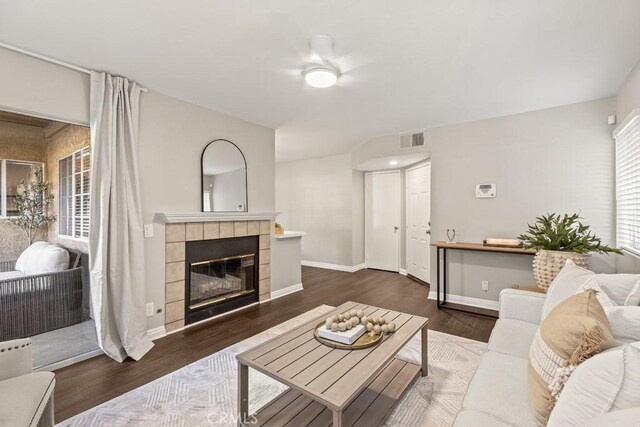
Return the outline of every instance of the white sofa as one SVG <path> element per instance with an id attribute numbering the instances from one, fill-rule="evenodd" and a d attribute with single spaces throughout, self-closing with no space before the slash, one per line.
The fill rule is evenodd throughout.
<path id="1" fill-rule="evenodd" d="M 469 386 L 463 402 L 463 408 L 458 414 L 454 424 L 457 427 L 501 427 L 512 426 L 533 427 L 538 426 L 528 404 L 528 360 L 530 347 L 542 318 L 542 311 L 546 295 L 541 293 L 531 292 L 513 289 L 504 289 L 500 295 L 500 309 L 499 316 L 488 343 L 488 352 L 483 355 L 479 366 Z M 596 426 L 631 426 L 640 425 L 640 408 L 610 412 L 592 419 L 589 425 Z"/>

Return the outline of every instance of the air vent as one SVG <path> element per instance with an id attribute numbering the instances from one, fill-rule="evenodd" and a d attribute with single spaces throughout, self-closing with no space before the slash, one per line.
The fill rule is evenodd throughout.
<path id="1" fill-rule="evenodd" d="M 424 146 L 424 133 L 420 131 L 420 133 L 401 135 L 400 140 L 400 146 L 402 149 L 416 147 Z"/>

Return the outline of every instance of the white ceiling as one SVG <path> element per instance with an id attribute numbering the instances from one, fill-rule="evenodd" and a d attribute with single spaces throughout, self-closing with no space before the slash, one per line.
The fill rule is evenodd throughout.
<path id="1" fill-rule="evenodd" d="M 277 159 L 281 161 L 348 152 L 369 137 L 562 105 L 614 95 L 622 81 L 640 57 L 640 0 L 403 0 L 263 0 L 153 0 L 74 0 L 21 1 L 0 0 L 0 40 L 72 63 L 128 76 L 154 90 L 276 129 Z M 336 60 L 344 74 L 333 89 L 317 89 L 306 87 L 300 73 L 308 56 L 308 38 L 321 31 L 334 37 Z"/>

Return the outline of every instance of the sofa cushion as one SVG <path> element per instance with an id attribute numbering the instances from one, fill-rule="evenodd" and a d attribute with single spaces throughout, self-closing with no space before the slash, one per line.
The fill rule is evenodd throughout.
<path id="1" fill-rule="evenodd" d="M 0 381 L 0 414 L 0 425 L 5 426 L 36 426 L 40 417 L 55 386 L 55 378 L 53 373 L 49 372 L 36 372 Z"/>
<path id="2" fill-rule="evenodd" d="M 455 427 L 476 427 L 480 426 L 485 427 L 513 427 L 513 424 L 507 423 L 488 414 L 482 412 L 471 410 L 461 410 L 457 415 L 453 425 Z"/>
<path id="3" fill-rule="evenodd" d="M 505 423 L 525 427 L 532 427 L 537 425 L 529 407 L 526 390 L 528 361 L 522 358 L 501 353 L 490 351 L 482 356 L 479 366 L 469 386 L 462 406 L 466 410 L 483 412 Z M 483 425 L 479 422 L 474 425 Z"/>
<path id="4" fill-rule="evenodd" d="M 26 275 L 34 275 L 67 270 L 69 266 L 69 255 L 68 251 L 56 245 L 50 244 L 46 242 L 36 242 L 27 248 L 20 256 L 16 262 L 15 269 L 22 272 Z"/>
<path id="5" fill-rule="evenodd" d="M 530 406 L 539 424 L 545 425 L 553 407 L 573 369 L 585 360 L 597 353 L 614 345 L 614 341 L 606 315 L 596 296 L 596 290 L 587 290 L 568 299 L 556 306 L 542 323 L 531 346 L 529 362 L 529 376 L 528 385 Z"/>
<path id="6" fill-rule="evenodd" d="M 12 271 L 0 272 L 0 280 L 10 279 L 18 277 L 25 277 L 24 273 L 21 272 L 16 270 L 17 271 Z"/>
<path id="7" fill-rule="evenodd" d="M 488 350 L 511 355 L 528 360 L 531 344 L 539 325 L 524 321 L 511 319 L 498 319 L 492 331 L 488 344 Z"/>
<path id="8" fill-rule="evenodd" d="M 593 418 L 610 411 L 640 407 L 640 343 L 633 345 L 624 345 L 597 355 L 579 365 L 566 384 L 549 419 L 548 427 L 581 426 Z"/>

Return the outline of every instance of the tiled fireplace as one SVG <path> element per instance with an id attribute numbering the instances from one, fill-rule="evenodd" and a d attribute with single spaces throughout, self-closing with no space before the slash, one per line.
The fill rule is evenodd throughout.
<path id="1" fill-rule="evenodd" d="M 273 220 L 240 220 L 228 221 L 216 219 L 199 222 L 181 222 L 167 223 L 165 227 L 165 326 L 167 333 L 180 329 L 187 325 L 257 301 L 264 301 L 270 299 L 270 243 L 273 226 Z"/>

